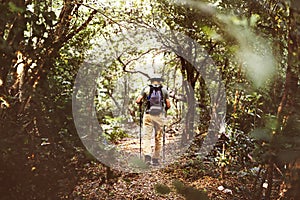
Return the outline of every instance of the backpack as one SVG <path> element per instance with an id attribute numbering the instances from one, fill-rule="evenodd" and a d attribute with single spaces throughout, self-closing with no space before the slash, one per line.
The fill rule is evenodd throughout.
<path id="1" fill-rule="evenodd" d="M 147 110 L 149 114 L 154 115 L 158 115 L 163 112 L 164 105 L 163 96 L 162 87 L 161 85 L 157 86 L 149 85 L 150 86 L 150 90 L 149 95 L 147 98 Z"/>

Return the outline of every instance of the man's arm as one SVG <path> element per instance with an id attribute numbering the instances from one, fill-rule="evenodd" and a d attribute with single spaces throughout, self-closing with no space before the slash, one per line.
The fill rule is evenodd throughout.
<path id="1" fill-rule="evenodd" d="M 144 97 L 145 99 L 146 93 L 146 88 L 147 86 L 143 88 L 136 100 L 137 105 L 138 104 L 142 104 L 143 102 Z"/>
<path id="2" fill-rule="evenodd" d="M 169 94 L 168 89 L 167 91 L 164 87 L 163 89 L 165 90 L 163 91 L 166 105 L 166 109 L 170 109 L 171 105 L 169 97 Z"/>
<path id="3" fill-rule="evenodd" d="M 166 108 L 169 109 L 170 109 L 171 106 L 170 101 L 169 99 L 166 99 Z"/>
<path id="4" fill-rule="evenodd" d="M 140 94 L 136 100 L 136 103 L 139 104 L 141 104 L 143 99 L 143 96 L 141 95 Z"/>

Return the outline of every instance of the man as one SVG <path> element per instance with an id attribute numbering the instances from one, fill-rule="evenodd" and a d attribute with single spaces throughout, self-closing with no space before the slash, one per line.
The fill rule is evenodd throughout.
<path id="1" fill-rule="evenodd" d="M 145 161 L 148 165 L 151 163 L 156 166 L 159 165 L 159 162 L 161 150 L 162 127 L 164 124 L 165 112 L 171 107 L 170 103 L 168 91 L 162 87 L 161 82 L 164 80 L 161 78 L 150 78 L 151 84 L 143 88 L 141 92 L 136 101 L 136 103 L 141 105 L 145 100 L 146 104 L 146 107 L 143 119 L 143 130 L 144 134 L 143 141 L 143 150 L 145 157 Z M 155 131 L 155 140 L 154 153 L 152 154 L 151 144 L 151 140 L 153 132 L 153 128 Z"/>

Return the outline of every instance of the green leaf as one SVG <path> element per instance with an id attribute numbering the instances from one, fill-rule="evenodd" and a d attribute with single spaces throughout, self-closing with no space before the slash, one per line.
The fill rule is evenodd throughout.
<path id="1" fill-rule="evenodd" d="M 180 181 L 179 180 L 175 180 L 174 179 L 173 184 L 177 192 L 178 193 L 182 195 L 188 200 L 207 200 L 209 199 L 205 191 L 199 190 L 190 186 L 186 185 Z"/>
<path id="2" fill-rule="evenodd" d="M 142 160 L 138 158 L 131 158 L 129 162 L 129 166 L 130 166 L 134 168 L 142 170 L 146 170 L 149 169 L 149 166 Z"/>
<path id="3" fill-rule="evenodd" d="M 23 13 L 24 11 L 24 9 L 15 5 L 13 2 L 9 2 L 8 4 L 9 8 L 10 11 L 14 13 Z"/>
<path id="4" fill-rule="evenodd" d="M 255 26 L 257 22 L 260 18 L 261 17 L 257 14 L 252 14 L 250 18 L 250 26 Z"/>
<path id="5" fill-rule="evenodd" d="M 273 115 L 269 115 L 268 117 L 267 115 L 267 121 L 266 126 L 267 128 L 272 130 L 276 130 L 278 123 L 277 117 Z"/>
<path id="6" fill-rule="evenodd" d="M 254 130 L 250 133 L 250 135 L 251 137 L 257 140 L 268 142 L 270 142 L 272 138 L 272 135 L 271 130 L 264 128 L 258 128 Z"/>
<path id="7" fill-rule="evenodd" d="M 171 190 L 167 185 L 161 184 L 155 184 L 154 187 L 155 191 L 160 194 L 168 194 L 172 191 Z"/>

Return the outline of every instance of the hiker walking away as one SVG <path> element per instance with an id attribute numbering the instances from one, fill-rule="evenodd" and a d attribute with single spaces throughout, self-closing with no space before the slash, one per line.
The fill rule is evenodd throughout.
<path id="1" fill-rule="evenodd" d="M 140 104 L 140 106 L 145 105 L 145 110 L 143 120 L 143 150 L 145 161 L 148 165 L 151 163 L 156 166 L 159 165 L 160 156 L 161 152 L 161 144 L 162 134 L 165 118 L 165 113 L 170 107 L 169 92 L 164 88 L 161 83 L 164 80 L 161 78 L 150 78 L 151 84 L 144 87 L 141 92 L 136 101 L 137 104 Z M 155 133 L 155 142 L 154 151 L 152 155 L 151 140 L 154 129 Z"/>

